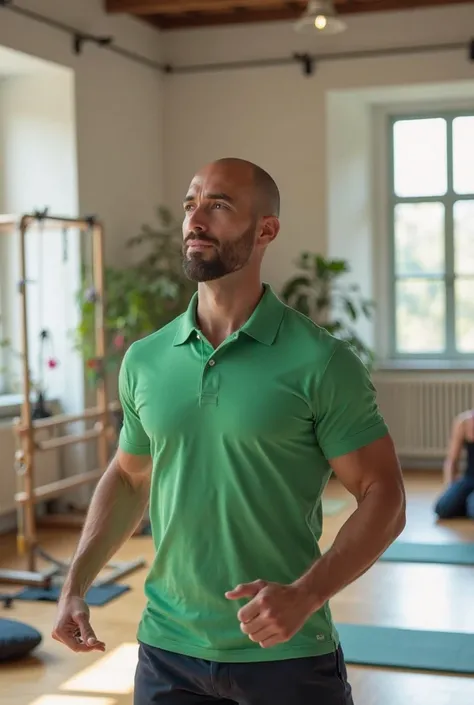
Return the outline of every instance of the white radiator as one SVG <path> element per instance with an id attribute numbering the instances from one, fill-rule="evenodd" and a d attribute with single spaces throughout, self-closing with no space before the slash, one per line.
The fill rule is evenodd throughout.
<path id="1" fill-rule="evenodd" d="M 388 424 L 400 457 L 407 458 L 426 458 L 443 459 L 448 446 L 453 419 L 460 413 L 474 407 L 474 373 L 466 376 L 424 373 L 379 373 L 374 376 L 374 383 L 377 389 L 379 406 Z"/>

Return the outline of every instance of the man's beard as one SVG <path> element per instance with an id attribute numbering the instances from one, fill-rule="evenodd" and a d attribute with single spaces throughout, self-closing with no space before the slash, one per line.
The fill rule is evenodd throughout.
<path id="1" fill-rule="evenodd" d="M 189 235 L 183 245 L 183 268 L 186 275 L 190 280 L 197 282 L 204 282 L 218 279 L 241 269 L 247 264 L 253 250 L 254 244 L 256 223 L 253 224 L 236 240 L 219 244 L 211 235 Z M 187 244 L 195 239 L 215 244 L 216 248 L 209 248 L 208 254 L 198 251 L 187 253 Z"/>

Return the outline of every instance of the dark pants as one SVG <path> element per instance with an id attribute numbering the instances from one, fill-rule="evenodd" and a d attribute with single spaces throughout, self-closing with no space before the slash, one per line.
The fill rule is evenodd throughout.
<path id="1" fill-rule="evenodd" d="M 474 479 L 470 478 L 464 478 L 453 483 L 438 500 L 435 506 L 435 512 L 440 519 L 445 519 L 466 517 L 474 519 Z"/>
<path id="2" fill-rule="evenodd" d="M 340 647 L 336 652 L 321 656 L 299 658 L 282 661 L 250 663 L 218 663 L 181 655 L 140 644 L 138 665 L 135 680 L 134 705 L 272 705 L 354 705 L 343 655 Z"/>

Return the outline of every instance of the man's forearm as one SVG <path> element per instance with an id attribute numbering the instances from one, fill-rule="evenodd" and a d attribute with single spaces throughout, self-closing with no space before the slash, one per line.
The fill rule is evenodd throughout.
<path id="1" fill-rule="evenodd" d="M 146 483 L 136 487 L 132 486 L 120 469 L 115 459 L 100 480 L 93 496 L 78 546 L 63 588 L 63 594 L 83 597 L 100 572 L 117 551 L 133 533 L 141 520 L 148 501 L 149 493 Z"/>
<path id="2" fill-rule="evenodd" d="M 336 537 L 332 547 L 295 583 L 301 588 L 310 605 L 314 600 L 314 610 L 318 609 L 336 594 L 364 574 L 376 561 L 403 530 L 405 523 L 405 500 L 402 492 L 375 488 L 366 494 L 356 510 L 344 524 Z"/>

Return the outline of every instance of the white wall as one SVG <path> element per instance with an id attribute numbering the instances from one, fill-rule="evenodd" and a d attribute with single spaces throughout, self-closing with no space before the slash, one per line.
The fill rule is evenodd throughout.
<path id="1" fill-rule="evenodd" d="M 76 56 L 72 50 L 72 38 L 66 33 L 0 8 L 0 73 L 3 87 L 3 132 L 8 131 L 5 156 L 11 178 L 2 187 L 1 211 L 40 208 L 49 204 L 51 210 L 70 215 L 97 215 L 106 227 L 106 263 L 114 265 L 126 264 L 128 255 L 124 248 L 125 240 L 138 233 L 142 223 L 155 220 L 155 207 L 163 202 L 163 77 L 159 71 L 90 44 L 84 45 L 82 55 Z M 128 17 L 106 16 L 102 0 L 22 0 L 16 4 L 93 35 L 111 35 L 119 46 L 159 63 L 162 55 L 161 33 L 141 22 Z M 69 411 L 84 405 L 84 392 L 77 359 L 68 355 L 64 324 L 73 325 L 74 310 L 71 295 L 77 281 L 77 257 L 63 270 L 59 249 L 55 247 L 47 266 L 57 275 L 50 279 L 44 296 L 57 303 L 56 316 L 48 318 L 48 326 L 55 328 L 55 352 L 62 362 L 61 371 L 49 377 L 58 396 Z M 0 428 L 0 448 L 5 451 L 0 460 L 0 476 L 11 477 L 13 464 L 11 431 L 5 423 Z M 32 115 L 38 118 L 42 141 L 36 134 L 34 153 L 30 152 L 31 139 L 25 139 L 24 126 Z M 6 497 L 0 497 L 0 510 L 11 506 L 11 481 Z M 13 281 L 1 285 L 9 290 L 3 300 L 12 300 Z M 66 462 L 65 474 L 77 472 L 78 466 Z M 38 75 L 43 71 L 47 81 L 38 84 Z M 32 297 L 31 317 L 38 313 Z M 68 75 L 71 82 L 61 83 L 61 77 Z M 1 46 L 19 55 L 1 51 Z M 39 60 L 32 66 L 32 57 Z"/>
<path id="2" fill-rule="evenodd" d="M 162 200 L 163 171 L 162 156 L 162 74 L 157 71 L 92 45 L 85 45 L 82 54 L 77 57 L 72 50 L 72 40 L 66 33 L 0 8 L 0 45 L 70 68 L 74 71 L 76 91 L 77 156 L 80 215 L 97 214 L 107 226 L 106 254 L 108 262 L 119 263 L 126 261 L 123 246 L 125 239 L 136 233 L 141 224 L 154 218 L 154 209 Z M 120 46 L 156 61 L 161 60 L 162 48 L 160 33 L 142 22 L 126 17 L 105 15 L 102 0 L 23 0 L 19 5 L 94 35 L 111 35 Z"/>
<path id="3" fill-rule="evenodd" d="M 372 178 L 370 112 L 366 104 L 349 93 L 337 93 L 328 94 L 326 115 L 327 133 L 327 254 L 331 257 L 345 259 L 350 262 L 350 273 L 346 276 L 360 285 L 362 294 L 370 299 L 374 294 L 373 268 L 373 240 L 374 232 L 372 219 L 370 182 Z M 375 342 L 374 327 L 364 320 L 358 329 L 368 345 L 373 346 Z"/>
<path id="4" fill-rule="evenodd" d="M 357 252 L 359 264 L 376 251 L 366 245 L 373 200 L 367 176 L 371 167 L 367 147 L 371 138 L 368 102 L 350 103 L 354 123 L 345 120 L 344 146 L 339 144 L 332 123 L 331 105 L 341 112 L 348 99 L 340 95 L 339 104 L 333 102 L 335 95 L 350 91 L 385 88 L 404 89 L 409 85 L 422 91 L 424 86 L 474 80 L 474 64 L 468 62 L 469 29 L 474 20 L 474 5 L 459 6 L 399 13 L 377 13 L 350 18 L 348 32 L 334 37 L 303 38 L 295 34 L 290 23 L 189 30 L 165 36 L 167 58 L 177 66 L 263 58 L 290 57 L 295 50 L 321 54 L 423 44 L 464 42 L 464 48 L 440 52 L 371 58 L 321 61 L 313 77 L 304 77 L 298 65 L 200 72 L 178 73 L 166 78 L 165 123 L 166 200 L 177 208 L 193 172 L 204 162 L 228 154 L 252 159 L 271 171 L 281 186 L 283 198 L 282 233 L 267 256 L 264 274 L 278 288 L 291 271 L 295 255 L 304 248 L 335 253 L 343 243 L 355 243 L 354 228 L 365 236 L 365 243 Z M 346 147 L 352 150 L 352 161 L 343 176 L 337 174 L 337 160 L 347 153 Z M 328 183 L 339 178 L 339 188 L 330 195 Z M 370 276 L 363 281 L 369 295 L 373 290 Z M 370 261 L 365 268 L 368 273 L 372 271 L 374 263 Z M 339 244 L 330 244 L 330 237 L 339 238 Z"/>

